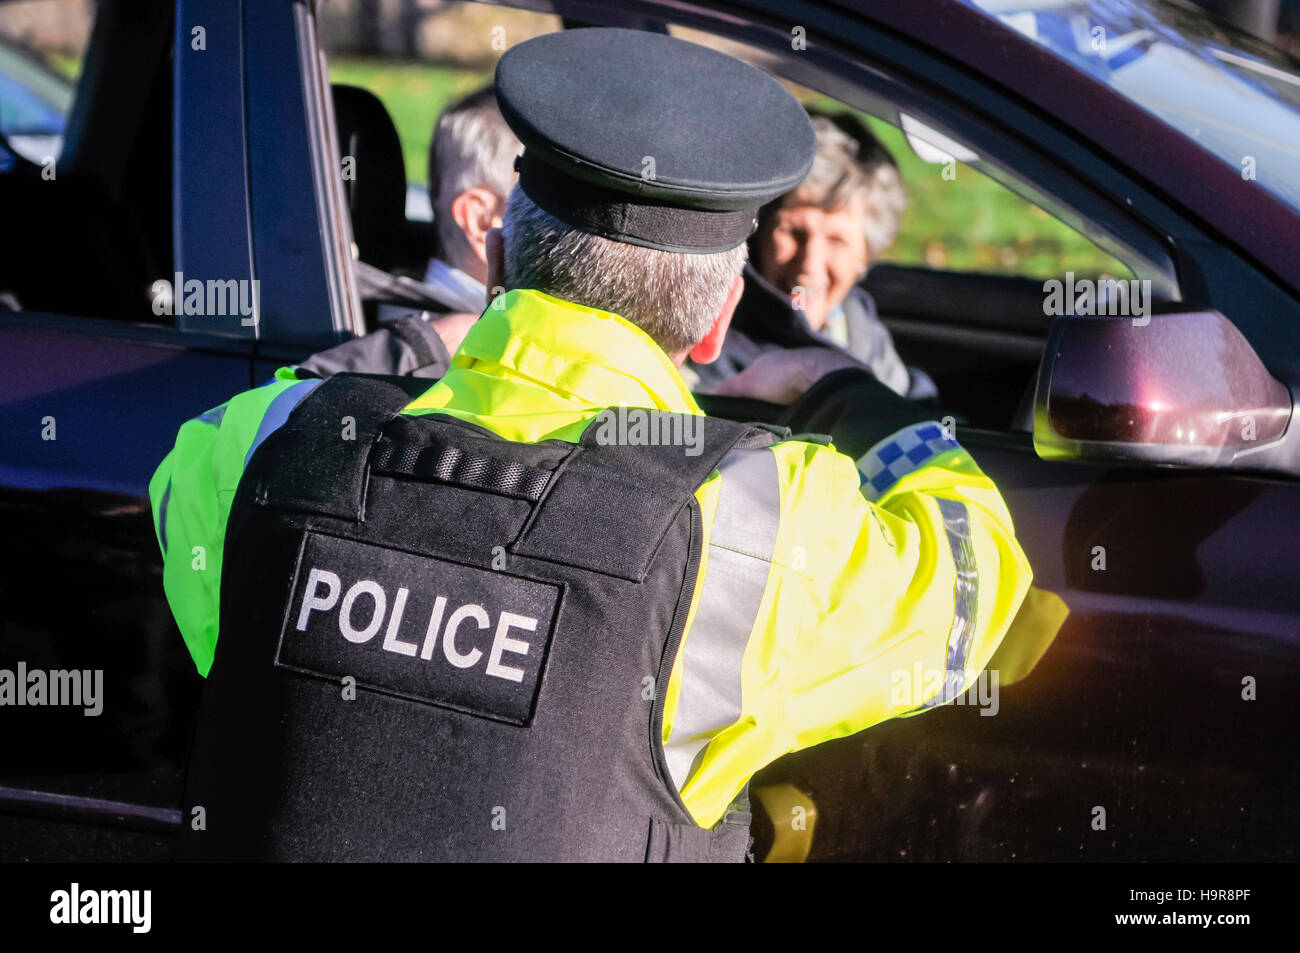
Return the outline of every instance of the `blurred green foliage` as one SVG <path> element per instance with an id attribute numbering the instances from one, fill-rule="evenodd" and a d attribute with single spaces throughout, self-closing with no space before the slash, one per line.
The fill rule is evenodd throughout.
<path id="1" fill-rule="evenodd" d="M 1129 269 L 1070 228 L 970 167 L 957 163 L 953 179 L 943 179 L 943 166 L 924 162 L 909 148 L 900 130 L 872 117 L 864 117 L 898 162 L 908 193 L 908 205 L 900 235 L 883 260 L 953 270 L 1040 277 L 1057 276 L 1071 270 L 1080 275 L 1105 273 L 1118 277 L 1132 277 Z M 426 183 L 428 148 L 436 118 L 447 103 L 491 81 L 491 72 L 439 67 L 416 63 L 344 58 L 330 62 L 330 80 L 364 87 L 376 94 L 388 108 L 400 135 L 409 183 Z M 831 101 L 815 96 L 817 106 L 835 107 Z"/>
<path id="2" fill-rule="evenodd" d="M 55 71 L 61 74 L 67 79 L 75 82 L 79 76 L 82 64 L 82 57 L 61 53 L 46 53 L 43 58 L 45 63 Z"/>
<path id="3" fill-rule="evenodd" d="M 956 162 L 951 179 L 943 178 L 944 165 L 923 162 L 911 148 L 899 129 L 880 120 L 864 115 L 872 131 L 894 156 L 908 191 L 908 205 L 900 234 L 885 257 L 891 261 L 955 270 L 1043 277 L 1059 275 L 1070 269 L 1080 275 L 1104 273 L 1122 278 L 1133 277 L 1129 268 L 1068 226 L 971 167 Z"/>

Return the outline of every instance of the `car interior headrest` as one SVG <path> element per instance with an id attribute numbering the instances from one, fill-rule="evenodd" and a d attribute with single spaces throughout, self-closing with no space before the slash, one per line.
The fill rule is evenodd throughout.
<path id="1" fill-rule="evenodd" d="M 397 131 L 383 103 L 371 92 L 354 86 L 335 84 L 331 86 L 341 158 L 344 163 L 344 189 L 351 216 L 353 234 L 362 261 L 390 271 L 403 254 L 402 243 L 407 234 L 405 226 L 406 180 L 402 150 Z"/>

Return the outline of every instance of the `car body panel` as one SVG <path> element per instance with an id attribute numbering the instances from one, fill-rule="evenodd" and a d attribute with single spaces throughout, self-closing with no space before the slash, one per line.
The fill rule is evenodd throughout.
<path id="1" fill-rule="evenodd" d="M 1300 483 L 1232 472 L 1102 466 L 1040 461 L 1027 434 L 1011 434 L 1006 409 L 1032 377 L 1047 319 L 1036 334 L 1024 282 L 970 279 L 959 292 L 1017 304 L 1013 316 L 992 305 L 964 324 L 896 299 L 903 356 L 924 367 L 928 347 L 954 383 L 978 368 L 999 368 L 958 396 L 974 405 L 988 388 L 1005 388 L 983 430 L 958 420 L 957 435 L 1002 489 L 1040 586 L 1061 595 L 1072 612 L 1052 647 L 1027 679 L 1006 688 L 995 718 L 958 705 L 885 725 L 777 762 L 760 779 L 790 778 L 814 792 L 819 818 L 812 859 L 1295 859 L 1297 771 L 1283 749 L 1294 721 L 1287 704 L 1300 682 L 1300 608 L 1294 586 Z M 257 332 L 194 321 L 180 330 L 28 313 L 0 314 L 0 371 L 7 381 L 0 501 L 23 547 L 8 547 L 0 597 L 13 606 L 0 631 L 0 665 L 23 657 L 53 665 L 115 669 L 110 717 L 69 751 L 30 744 L 0 778 L 0 786 L 129 801 L 143 807 L 178 806 L 180 755 L 199 685 L 161 593 L 159 558 L 143 487 L 183 422 L 345 334 L 355 325 L 352 273 L 341 253 L 351 232 L 330 198 L 333 132 L 307 5 L 286 0 L 180 0 L 173 35 L 180 44 L 200 20 L 240 49 L 238 69 L 176 57 L 175 230 L 177 259 L 193 276 L 254 277 L 264 282 Z M 790 73 L 825 81 L 823 91 L 857 105 L 898 95 L 921 117 L 1014 169 L 1084 222 L 1137 248 L 1185 302 L 1226 312 L 1280 377 L 1300 374 L 1300 218 L 1201 148 L 1041 47 L 961 3 L 632 2 L 615 14 L 597 3 L 557 3 L 566 15 L 593 23 L 631 13 L 689 23 L 782 53 Z M 71 837 L 69 819 L 103 825 L 105 811 L 52 815 L 47 802 L 0 793 L 0 856 L 80 856 L 157 856 L 157 831 L 120 825 L 117 838 Z M 809 55 L 790 50 L 791 24 L 807 29 Z M 207 129 L 193 120 L 203 102 L 214 104 Z M 57 440 L 41 440 L 44 417 L 54 417 Z M 211 161 L 220 149 L 235 151 L 229 167 Z M 1256 679 L 1257 700 L 1243 699 L 1246 677 Z M 1106 570 L 1095 569 L 1096 547 L 1105 547 Z M 1106 810 L 1106 829 L 1094 828 L 1098 806 Z"/>
<path id="2" fill-rule="evenodd" d="M 6 381 L 4 400 L 6 447 L 0 470 L 3 485 L 30 488 L 76 487 L 146 497 L 149 478 L 174 441 L 179 424 L 250 386 L 251 346 L 236 340 L 209 338 L 205 343 L 169 329 L 142 329 L 141 339 L 130 340 L 116 323 L 25 314 L 14 318 L 0 311 L 0 373 Z"/>

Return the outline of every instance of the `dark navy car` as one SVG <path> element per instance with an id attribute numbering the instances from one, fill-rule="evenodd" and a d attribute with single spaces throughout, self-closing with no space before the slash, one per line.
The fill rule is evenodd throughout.
<path id="1" fill-rule="evenodd" d="M 1043 280 L 897 265 L 877 266 L 866 281 L 905 361 L 931 374 L 963 441 L 1005 494 L 1039 587 L 1061 596 L 1071 616 L 1029 677 L 1004 689 L 996 718 L 956 706 L 885 725 L 777 762 L 754 782 L 794 790 L 817 806 L 811 859 L 994 860 L 1295 860 L 1300 772 L 1290 754 L 1300 682 L 1300 444 L 1293 412 L 1300 374 L 1300 67 L 1280 53 L 1214 26 L 1194 7 L 1155 0 L 1039 4 L 822 0 L 631 0 L 625 3 L 519 1 L 579 24 L 689 27 L 757 50 L 768 70 L 886 121 L 1002 183 L 1103 248 L 1149 287 L 1154 306 L 1140 319 L 1045 315 Z M 400 157 L 388 191 L 345 191 L 339 139 L 375 133 L 338 127 L 318 32 L 318 4 L 307 0 L 100 0 L 53 178 L 12 142 L 0 188 L 0 526 L 0 669 L 104 670 L 104 710 L 0 707 L 0 859 L 164 859 L 178 825 L 183 758 L 201 687 L 164 599 L 146 483 L 183 422 L 323 347 L 364 332 L 368 291 L 354 256 L 375 232 L 421 236 L 421 223 L 406 222 Z M 259 282 L 253 315 L 168 308 L 159 282 Z M 1094 26 L 1110 45 L 1094 50 Z"/>

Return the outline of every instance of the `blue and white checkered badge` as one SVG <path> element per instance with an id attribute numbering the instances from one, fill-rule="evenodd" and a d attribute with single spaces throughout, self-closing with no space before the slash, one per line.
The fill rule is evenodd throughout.
<path id="1" fill-rule="evenodd" d="M 934 420 L 908 426 L 879 442 L 864 454 L 857 462 L 862 481 L 862 493 L 872 502 L 876 501 L 903 476 L 923 466 L 936 455 L 960 446 L 957 442 L 946 435 L 942 426 Z"/>

